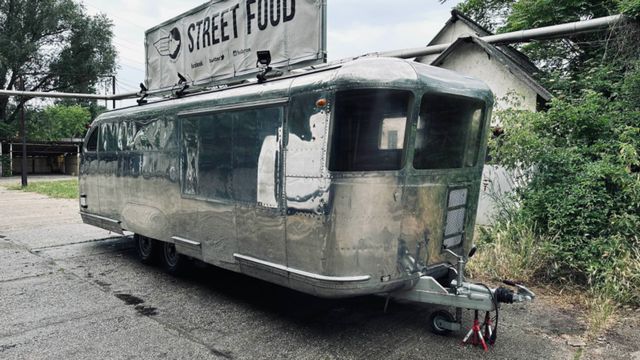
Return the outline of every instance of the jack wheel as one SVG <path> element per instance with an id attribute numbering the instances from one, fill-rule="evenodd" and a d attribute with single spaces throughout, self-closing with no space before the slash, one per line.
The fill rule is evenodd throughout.
<path id="1" fill-rule="evenodd" d="M 155 240 L 135 233 L 134 238 L 136 246 L 136 251 L 139 258 L 142 263 L 147 264 L 152 264 L 156 263 L 159 258 L 160 252 L 161 251 L 160 244 Z"/>
<path id="2" fill-rule="evenodd" d="M 179 275 L 184 272 L 184 271 L 187 266 L 187 258 L 177 252 L 174 244 L 166 242 L 164 242 L 162 247 L 163 251 L 162 261 L 164 269 L 169 273 L 175 275 Z"/>
<path id="3" fill-rule="evenodd" d="M 439 310 L 432 313 L 429 318 L 429 325 L 432 332 L 437 335 L 444 336 L 448 335 L 452 332 L 443 326 L 443 322 L 453 323 L 455 320 L 454 316 L 450 312 L 443 310 Z"/>

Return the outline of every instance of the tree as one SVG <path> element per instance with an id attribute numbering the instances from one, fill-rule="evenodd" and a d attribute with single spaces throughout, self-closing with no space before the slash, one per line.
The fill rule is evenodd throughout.
<path id="1" fill-rule="evenodd" d="M 511 243 L 494 247 L 503 250 L 520 248 L 521 233 L 533 234 L 545 260 L 541 271 L 551 278 L 590 286 L 598 293 L 622 302 L 640 304 L 640 172 L 640 86 L 639 27 L 637 23 L 625 27 L 623 31 L 617 27 L 597 34 L 580 34 L 568 40 L 546 40 L 522 46 L 522 50 L 547 71 L 540 77 L 555 95 L 546 111 L 537 113 L 509 110 L 499 114 L 504 132 L 492 144 L 493 161 L 508 168 L 527 171 L 529 182 L 512 194 L 514 202 L 506 205 L 494 228 L 487 231 L 487 244 L 497 243 L 507 237 Z M 507 32 L 609 15 L 621 12 L 637 17 L 640 12 L 640 0 L 468 0 L 459 7 L 496 32 Z"/>
<path id="2" fill-rule="evenodd" d="M 460 10 L 492 31 L 501 33 L 553 25 L 622 13 L 636 18 L 640 13 L 640 0 L 471 0 L 467 0 L 457 6 Z M 557 75 L 570 77 L 574 74 L 586 71 L 594 64 L 586 61 L 596 59 L 609 61 L 617 56 L 638 57 L 637 41 L 640 37 L 637 27 L 622 26 L 611 31 L 592 34 L 580 34 L 572 36 L 571 39 L 547 40 L 524 45 L 520 48 L 550 76 L 542 79 L 547 87 L 554 91 L 556 84 L 547 81 Z"/>
<path id="3" fill-rule="evenodd" d="M 115 71 L 116 50 L 112 44 L 112 22 L 103 15 L 91 16 L 86 14 L 83 6 L 71 0 L 0 0 L 0 88 L 9 90 L 16 89 L 22 79 L 26 91 L 43 91 L 94 92 L 96 83 L 100 80 L 100 75 L 111 74 Z M 18 110 L 23 104 L 23 99 L 13 103 L 7 98 L 0 98 L 0 122 L 6 126 L 14 121 Z"/>
<path id="4" fill-rule="evenodd" d="M 30 112 L 28 122 L 28 131 L 30 140 L 41 141 L 53 141 L 65 138 L 70 138 L 83 137 L 91 120 L 91 113 L 88 109 L 79 105 L 73 105 L 69 106 L 63 105 L 56 105 L 48 107 L 43 110 L 34 112 Z"/>

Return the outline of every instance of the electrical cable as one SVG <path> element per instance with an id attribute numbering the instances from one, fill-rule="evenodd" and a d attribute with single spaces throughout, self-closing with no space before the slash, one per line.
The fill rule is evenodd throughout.
<path id="1" fill-rule="evenodd" d="M 489 344 L 494 344 L 497 338 L 497 334 L 499 318 L 499 305 L 495 295 L 487 285 L 482 283 L 476 283 L 476 285 L 486 288 L 491 297 L 496 313 L 494 327 L 491 337 L 491 338 L 487 340 L 491 343 Z"/>

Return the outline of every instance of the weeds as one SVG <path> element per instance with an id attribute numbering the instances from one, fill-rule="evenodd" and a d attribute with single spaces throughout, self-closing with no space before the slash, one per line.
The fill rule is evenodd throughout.
<path id="1" fill-rule="evenodd" d="M 596 337 L 609 327 L 613 320 L 616 309 L 616 304 L 610 297 L 605 294 L 598 293 L 592 290 L 584 299 L 584 304 L 587 311 L 586 318 L 588 326 L 588 336 L 592 338 Z"/>

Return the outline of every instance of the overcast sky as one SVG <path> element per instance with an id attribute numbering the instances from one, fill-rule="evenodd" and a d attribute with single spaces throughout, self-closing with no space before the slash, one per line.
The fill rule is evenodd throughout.
<path id="1" fill-rule="evenodd" d="M 450 9 L 457 4 L 460 0 L 450 0 L 442 4 L 437 0 L 328 0 L 328 56 L 330 61 L 371 52 L 426 45 L 442 26 L 450 16 Z M 103 13 L 113 20 L 115 37 L 114 41 L 119 53 L 118 59 L 117 92 L 138 91 L 138 84 L 144 80 L 144 31 L 201 4 L 207 2 L 202 0 L 81 0 L 90 14 Z"/>

